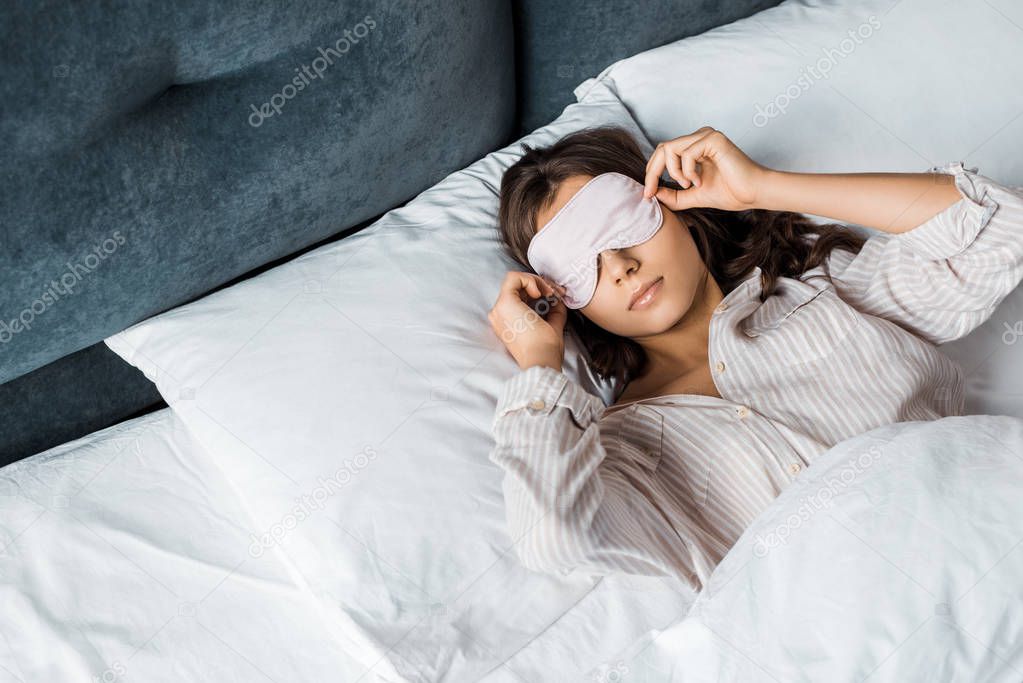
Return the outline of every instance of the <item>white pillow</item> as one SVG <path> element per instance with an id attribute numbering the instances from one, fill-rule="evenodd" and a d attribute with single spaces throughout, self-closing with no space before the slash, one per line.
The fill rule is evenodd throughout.
<path id="1" fill-rule="evenodd" d="M 754 159 L 776 169 L 810 172 L 919 172 L 948 161 L 959 161 L 1008 186 L 1023 184 L 1023 4 L 1009 0 L 937 3 L 926 0 L 789 1 L 737 22 L 621 60 L 577 87 L 577 98 L 601 97 L 605 85 L 622 100 L 653 144 L 710 125 L 724 132 Z M 967 372 L 967 412 L 1023 416 L 1023 354 L 1023 291 L 1022 287 L 1007 298 L 989 320 L 966 338 L 941 347 Z"/>
<path id="2" fill-rule="evenodd" d="M 518 369 L 485 318 L 506 270 L 522 268 L 502 254 L 495 225 L 501 175 L 523 152 L 517 142 L 452 175 L 361 232 L 198 301 L 139 324 L 106 340 L 112 349 L 147 374 L 236 485 L 254 516 L 252 555 L 282 558 L 298 581 L 319 596 L 341 630 L 357 628 L 378 645 L 399 672 L 411 680 L 577 680 L 639 634 L 684 612 L 694 594 L 677 582 L 620 577 L 596 583 L 588 578 L 561 579 L 527 571 L 519 564 L 506 529 L 500 468 L 490 462 L 492 413 L 503 382 Z M 596 85 L 585 103 L 570 105 L 556 121 L 519 141 L 543 146 L 583 127 L 615 123 L 634 131 L 646 154 L 653 150 L 611 92 Z M 611 390 L 579 367 L 580 350 L 570 337 L 565 370 L 608 402 Z M 555 623 L 576 604 L 570 619 Z"/>

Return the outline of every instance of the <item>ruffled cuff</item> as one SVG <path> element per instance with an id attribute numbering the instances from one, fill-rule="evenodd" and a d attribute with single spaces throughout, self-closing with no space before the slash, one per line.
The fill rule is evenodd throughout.
<path id="1" fill-rule="evenodd" d="M 922 224 L 910 230 L 892 235 L 910 252 L 928 260 L 942 260 L 950 258 L 966 250 L 976 239 L 998 208 L 998 204 L 989 196 L 987 179 L 977 174 L 977 168 L 966 169 L 960 161 L 930 168 L 928 172 L 955 175 L 954 182 L 962 198 Z"/>

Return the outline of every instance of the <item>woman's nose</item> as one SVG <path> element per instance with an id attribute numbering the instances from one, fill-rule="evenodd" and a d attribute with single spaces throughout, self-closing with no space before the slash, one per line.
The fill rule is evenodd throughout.
<path id="1" fill-rule="evenodd" d="M 626 273 L 627 269 L 627 261 L 616 248 L 615 250 L 606 250 L 600 254 L 604 268 L 607 270 L 608 274 L 616 280 Z"/>

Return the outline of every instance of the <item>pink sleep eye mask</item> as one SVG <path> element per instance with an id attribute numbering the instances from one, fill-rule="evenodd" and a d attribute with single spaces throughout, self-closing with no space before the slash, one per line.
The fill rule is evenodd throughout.
<path id="1" fill-rule="evenodd" d="M 597 268 L 599 255 L 602 251 L 630 247 L 646 241 L 655 235 L 663 223 L 662 207 L 657 197 L 643 198 L 644 186 L 631 178 L 615 171 L 595 176 L 578 191 L 531 240 L 527 252 L 528 263 L 539 275 L 565 288 L 564 303 L 568 308 L 577 309 L 586 306 L 592 298 L 598 281 Z"/>

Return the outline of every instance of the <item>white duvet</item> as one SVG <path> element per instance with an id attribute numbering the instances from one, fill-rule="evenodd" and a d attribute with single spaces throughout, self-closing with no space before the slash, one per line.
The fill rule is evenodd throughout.
<path id="1" fill-rule="evenodd" d="M 1023 419 L 998 416 L 961 416 L 930 422 L 907 422 L 884 427 L 841 443 L 824 454 L 754 522 L 724 559 L 686 617 L 666 629 L 650 633 L 618 656 L 621 680 L 698 682 L 771 681 L 1016 682 L 1023 680 Z"/>

